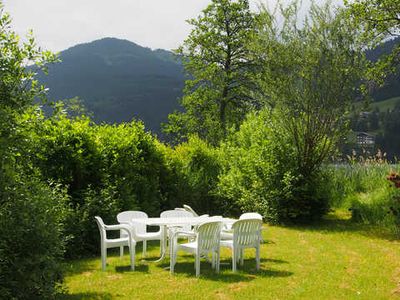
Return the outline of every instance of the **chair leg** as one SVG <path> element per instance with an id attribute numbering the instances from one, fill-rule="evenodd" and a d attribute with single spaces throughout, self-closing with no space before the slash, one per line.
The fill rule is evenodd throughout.
<path id="1" fill-rule="evenodd" d="M 195 260 L 196 266 L 195 271 L 196 269 L 196 277 L 199 277 L 200 273 L 200 255 L 196 255 Z"/>
<path id="2" fill-rule="evenodd" d="M 216 253 L 215 261 L 216 259 L 215 263 L 216 273 L 219 273 L 220 267 L 220 253 L 218 250 Z"/>
<path id="3" fill-rule="evenodd" d="M 241 249 L 240 252 L 240 265 L 243 266 L 244 262 L 244 249 Z"/>
<path id="4" fill-rule="evenodd" d="M 173 274 L 174 272 L 174 268 L 176 261 L 176 256 L 173 250 L 170 253 L 170 274 Z"/>
<path id="5" fill-rule="evenodd" d="M 102 270 L 105 271 L 106 269 L 106 263 L 107 249 L 104 244 L 103 246 L 102 244 L 101 249 L 101 254 L 102 266 Z"/>
<path id="6" fill-rule="evenodd" d="M 143 257 L 146 257 L 147 246 L 147 242 L 145 239 L 143 242 L 143 255 L 142 253 Z"/>
<path id="7" fill-rule="evenodd" d="M 256 269 L 259 270 L 260 268 L 260 248 L 258 245 L 256 248 Z"/>
<path id="8" fill-rule="evenodd" d="M 237 255 L 237 253 L 238 251 L 234 248 L 233 250 L 232 248 L 232 271 L 235 272 L 236 272 Z"/>
<path id="9" fill-rule="evenodd" d="M 120 257 L 122 258 L 124 254 L 124 246 L 120 246 Z"/>
<path id="10" fill-rule="evenodd" d="M 135 268 L 135 253 L 136 244 L 132 243 L 129 246 L 130 257 L 131 269 L 133 272 Z"/>
<path id="11" fill-rule="evenodd" d="M 212 256 L 211 263 L 213 270 L 215 267 L 215 262 L 216 256 L 215 258 L 216 255 L 213 251 Z"/>

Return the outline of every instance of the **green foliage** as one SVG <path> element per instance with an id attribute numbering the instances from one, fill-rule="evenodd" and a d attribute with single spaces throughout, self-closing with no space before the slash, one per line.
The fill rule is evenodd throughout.
<path id="1" fill-rule="evenodd" d="M 388 40 L 399 36 L 400 24 L 400 3 L 396 0 L 360 0 L 350 1 L 346 0 L 344 3 L 348 9 L 347 12 L 353 23 L 354 27 L 359 29 L 362 33 L 362 38 L 368 45 L 372 49 L 382 44 Z M 383 55 L 375 62 L 370 65 L 369 72 L 369 78 L 371 82 L 376 82 L 380 85 L 383 85 L 386 77 L 400 67 L 400 46 L 396 45 L 391 49 L 391 53 L 387 55 Z M 369 85 L 373 88 L 373 83 Z"/>
<path id="2" fill-rule="evenodd" d="M 193 26 L 193 30 L 183 44 L 176 52 L 183 57 L 183 63 L 190 79 L 185 82 L 184 97 L 180 100 L 185 110 L 182 114 L 180 111 L 169 116 L 169 123 L 165 127 L 165 131 L 179 139 L 193 133 L 216 145 L 226 134 L 226 129 L 234 126 L 238 127 L 248 111 L 254 109 L 259 103 L 255 96 L 256 90 L 253 78 L 256 70 L 256 63 L 250 59 L 250 52 L 248 45 L 255 32 L 255 16 L 250 10 L 248 0 L 233 1 L 229 0 L 213 0 L 197 19 L 189 20 L 189 24 Z"/>
<path id="3" fill-rule="evenodd" d="M 163 178 L 163 193 L 168 202 L 168 208 L 177 207 L 187 204 L 191 206 L 197 211 L 202 214 L 221 214 L 227 212 L 227 204 L 221 196 L 216 193 L 216 189 L 218 182 L 218 177 L 221 173 L 222 169 L 220 154 L 219 149 L 213 147 L 196 136 L 190 136 L 188 142 L 180 144 L 174 150 L 164 145 L 159 145 L 160 150 L 164 153 L 166 170 L 167 172 Z"/>
<path id="4" fill-rule="evenodd" d="M 398 35 L 400 27 L 400 3 L 396 0 L 361 0 L 349 1 L 345 0 L 345 4 L 349 9 L 349 13 L 353 18 L 353 20 L 357 26 L 361 26 L 366 39 L 372 45 L 379 43 L 389 37 Z"/>
<path id="5" fill-rule="evenodd" d="M 393 232 L 400 233 L 399 212 L 400 207 L 399 196 L 399 190 L 394 187 L 387 179 L 388 174 L 393 171 L 393 167 L 397 169 L 397 165 L 390 165 L 385 159 L 379 151 L 375 156 L 366 157 L 362 155 L 353 154 L 345 164 L 327 167 L 327 171 L 331 174 L 329 184 L 331 206 L 335 208 L 343 208 L 351 210 L 353 221 L 366 224 L 378 225 Z"/>
<path id="6" fill-rule="evenodd" d="M 230 211 L 237 214 L 244 211 L 257 211 L 263 214 L 266 220 L 273 223 L 292 221 L 299 222 L 309 222 L 322 216 L 327 210 L 328 200 L 324 190 L 324 178 L 320 172 L 315 172 L 314 177 L 304 178 L 294 158 L 296 150 L 278 121 L 281 116 L 264 110 L 258 115 L 250 115 L 247 120 L 223 147 L 225 155 L 225 169 L 220 177 L 219 190 L 220 194 L 226 196 L 233 204 Z"/>
<path id="7" fill-rule="evenodd" d="M 333 11 L 329 6 L 320 7 L 313 5 L 300 30 L 297 25 L 296 3 L 281 11 L 286 20 L 281 30 L 271 20 L 272 16 L 268 11 L 264 11 L 264 27 L 255 45 L 258 49 L 260 60 L 264 60 L 264 70 L 262 76 L 265 92 L 269 97 L 270 104 L 282 115 L 281 124 L 296 149 L 295 154 L 296 164 L 301 171 L 302 176 L 306 179 L 333 153 L 339 141 L 347 132 L 346 116 L 349 110 L 350 104 L 355 95 L 356 88 L 364 73 L 365 67 L 365 59 L 362 53 L 362 46 L 357 39 L 357 33 L 352 27 L 342 10 Z"/>
<path id="8" fill-rule="evenodd" d="M 20 172 L 7 177 L 1 176 L 0 185 L 0 292 L 4 299 L 39 299 L 52 298 L 59 290 L 59 284 L 62 280 L 61 261 L 63 257 L 64 241 L 66 236 L 64 230 L 64 222 L 68 214 L 66 193 L 55 185 L 50 186 L 38 180 L 34 174 L 24 175 Z"/>
<path id="9" fill-rule="evenodd" d="M 143 125 L 137 122 L 127 123 L 116 125 L 97 125 L 91 122 L 89 118 L 84 116 L 69 118 L 68 112 L 62 104 L 58 104 L 54 115 L 46 120 L 40 110 L 27 112 L 24 116 L 24 134 L 33 140 L 30 150 L 31 164 L 39 168 L 43 179 L 55 181 L 66 187 L 70 196 L 69 204 L 72 210 L 68 220 L 67 233 L 70 237 L 68 241 L 67 252 L 69 256 L 80 255 L 98 250 L 98 236 L 94 216 L 101 215 L 107 223 L 116 223 L 116 213 L 125 210 L 142 210 L 152 215 L 159 214 L 163 200 L 160 185 L 160 175 L 164 168 L 162 154 L 157 150 L 154 138 L 150 134 L 145 132 Z"/>
<path id="10" fill-rule="evenodd" d="M 55 56 L 37 47 L 31 33 L 27 38 L 27 42 L 22 43 L 17 35 L 12 31 L 10 26 L 11 22 L 8 14 L 4 13 L 2 4 L 0 3 L 0 145 L 0 295 L 6 299 L 40 299 L 53 298 L 58 290 L 58 286 L 62 279 L 62 274 L 60 264 L 63 252 L 63 221 L 67 211 L 65 207 L 66 194 L 56 186 L 51 186 L 39 180 L 34 169 L 25 155 L 29 156 L 30 136 L 24 136 L 21 131 L 21 113 L 31 105 L 35 99 L 45 99 L 45 89 L 34 78 L 34 69 L 46 70 L 45 64 L 55 61 Z M 34 65 L 31 69 L 26 68 L 28 64 Z"/>

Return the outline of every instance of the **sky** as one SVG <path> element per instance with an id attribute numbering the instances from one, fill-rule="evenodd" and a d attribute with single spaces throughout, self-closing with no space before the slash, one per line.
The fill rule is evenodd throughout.
<path id="1" fill-rule="evenodd" d="M 190 32 L 190 27 L 184 20 L 196 17 L 212 0 L 3 0 L 5 11 L 9 12 L 13 20 L 12 27 L 20 36 L 25 36 L 28 30 L 32 29 L 38 45 L 47 50 L 58 52 L 80 43 L 84 43 L 105 37 L 113 37 L 127 39 L 140 45 L 154 49 L 160 48 L 170 50 L 178 47 Z M 275 4 L 277 0 L 264 0 L 270 6 Z M 256 7 L 259 1 L 252 1 L 252 8 Z M 302 0 L 306 5 L 312 0 Z M 316 0 L 317 4 L 326 0 Z M 333 3 L 337 3 L 341 0 L 334 0 Z"/>

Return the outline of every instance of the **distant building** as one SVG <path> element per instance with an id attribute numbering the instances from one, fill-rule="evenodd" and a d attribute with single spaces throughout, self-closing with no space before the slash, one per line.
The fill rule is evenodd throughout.
<path id="1" fill-rule="evenodd" d="M 359 116 L 361 117 L 359 118 L 364 118 L 364 119 L 368 118 L 371 114 L 371 112 L 365 111 L 361 112 L 360 112 Z"/>
<path id="2" fill-rule="evenodd" d="M 358 145 L 366 145 L 371 146 L 375 145 L 375 136 L 369 134 L 365 132 L 358 132 L 356 135 L 356 140 Z"/>

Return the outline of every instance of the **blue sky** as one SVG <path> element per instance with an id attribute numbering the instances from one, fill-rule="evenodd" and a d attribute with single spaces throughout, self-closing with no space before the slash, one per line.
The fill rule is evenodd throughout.
<path id="1" fill-rule="evenodd" d="M 39 45 L 46 49 L 54 51 L 60 51 L 79 43 L 87 42 L 104 37 L 114 37 L 127 39 L 146 47 L 168 49 L 177 48 L 190 31 L 190 27 L 186 24 L 185 20 L 196 17 L 212 0 L 2 0 L 6 11 L 10 13 L 13 20 L 13 28 L 19 35 L 24 36 L 28 29 L 32 29 Z M 262 0 L 270 6 L 274 6 L 277 0 Z M 309 5 L 310 0 L 302 0 L 305 6 Z M 252 6 L 255 7 L 260 1 L 252 1 Z M 334 0 L 333 3 L 339 3 L 341 0 Z M 325 0 L 316 0 L 316 2 L 325 2 Z"/>

